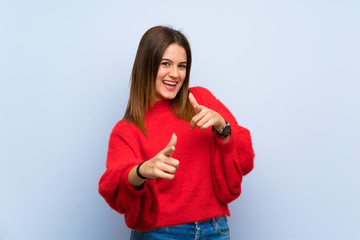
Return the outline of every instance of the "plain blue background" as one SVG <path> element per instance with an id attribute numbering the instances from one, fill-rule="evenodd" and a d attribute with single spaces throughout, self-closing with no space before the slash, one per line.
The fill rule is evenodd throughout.
<path id="1" fill-rule="evenodd" d="M 191 43 L 193 54 L 191 86 L 201 85 L 211 90 L 233 113 L 241 124 L 251 130 L 256 155 L 254 171 L 244 178 L 242 196 L 230 205 L 232 216 L 229 220 L 232 239 L 271 239 L 275 240 L 330 239 L 360 239 L 359 121 L 360 64 L 359 1 L 278 0 L 270 1 L 134 1 L 19 1 L 1 0 L 0 5 L 0 147 L 0 239 L 8 240 L 69 239 L 128 239 L 129 233 L 122 216 L 111 209 L 97 192 L 97 183 L 105 168 L 108 137 L 114 124 L 122 118 L 127 103 L 130 74 L 138 43 L 143 33 L 154 25 L 170 25 L 183 31 Z"/>

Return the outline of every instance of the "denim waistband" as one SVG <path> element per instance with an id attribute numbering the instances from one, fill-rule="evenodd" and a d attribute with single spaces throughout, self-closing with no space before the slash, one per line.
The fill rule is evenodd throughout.
<path id="1" fill-rule="evenodd" d="M 207 222 L 215 224 L 215 223 L 221 219 L 226 218 L 226 216 L 219 216 L 217 217 L 216 217 L 200 221 L 193 222 L 193 224 L 196 224 L 207 223 Z"/>

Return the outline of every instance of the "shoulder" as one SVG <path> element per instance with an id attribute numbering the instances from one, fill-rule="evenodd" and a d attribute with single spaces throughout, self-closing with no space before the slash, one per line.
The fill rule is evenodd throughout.
<path id="1" fill-rule="evenodd" d="M 109 148 L 119 148 L 120 146 L 124 147 L 125 146 L 132 148 L 139 145 L 140 140 L 139 140 L 141 135 L 143 135 L 141 131 L 131 122 L 124 120 L 122 120 L 117 123 L 116 123 L 111 132 L 109 140 Z"/>
<path id="2" fill-rule="evenodd" d="M 196 87 L 191 87 L 189 88 L 190 92 L 191 92 L 195 95 L 193 96 L 198 95 L 212 95 L 212 94 L 207 88 L 199 86 L 194 86 Z"/>
<path id="3" fill-rule="evenodd" d="M 190 91 L 194 96 L 199 103 L 202 104 L 208 101 L 216 100 L 216 97 L 207 89 L 203 87 L 197 86 L 195 87 L 193 87 L 189 88 Z"/>
<path id="4" fill-rule="evenodd" d="M 111 135 L 126 135 L 130 134 L 131 135 L 137 131 L 138 131 L 138 128 L 130 121 L 128 121 L 124 119 L 122 120 L 121 120 L 117 123 L 115 125 L 112 130 Z"/>

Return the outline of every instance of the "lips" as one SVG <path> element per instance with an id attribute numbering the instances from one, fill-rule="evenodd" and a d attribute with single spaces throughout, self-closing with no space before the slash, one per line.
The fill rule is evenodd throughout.
<path id="1" fill-rule="evenodd" d="M 177 84 L 179 83 L 176 81 L 163 80 L 162 83 L 163 83 L 165 88 L 168 90 L 173 90 L 175 89 Z"/>

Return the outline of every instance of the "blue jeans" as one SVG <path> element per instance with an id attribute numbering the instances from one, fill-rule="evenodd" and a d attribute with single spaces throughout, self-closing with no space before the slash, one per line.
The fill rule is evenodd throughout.
<path id="1" fill-rule="evenodd" d="M 138 231 L 132 230 L 131 233 L 130 240 L 198 240 L 202 239 L 211 240 L 229 240 L 230 238 L 226 215 L 221 217 L 218 217 L 199 222 L 185 224 L 173 226 L 168 227 L 156 228 L 150 231 Z"/>

